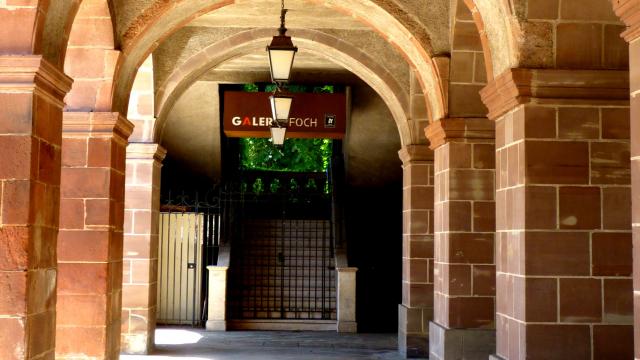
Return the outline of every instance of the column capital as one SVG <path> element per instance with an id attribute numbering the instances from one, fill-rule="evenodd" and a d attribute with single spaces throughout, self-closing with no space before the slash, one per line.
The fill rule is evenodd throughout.
<path id="1" fill-rule="evenodd" d="M 64 98 L 71 89 L 73 80 L 41 56 L 14 56 L 6 55 L 0 57 L 0 91 L 35 91 L 49 98 L 54 103 L 61 108 L 64 106 Z"/>
<path id="2" fill-rule="evenodd" d="M 127 147 L 127 156 L 126 154 L 128 160 L 150 160 L 152 159 L 159 162 L 162 162 L 166 156 L 167 152 L 165 148 L 158 144 L 154 143 L 130 143 Z"/>
<path id="3" fill-rule="evenodd" d="M 404 166 L 411 162 L 431 162 L 434 160 L 434 156 L 433 152 L 428 145 L 424 144 L 425 145 L 407 145 L 402 148 L 399 152 L 399 156 Z"/>
<path id="4" fill-rule="evenodd" d="M 444 144 L 451 141 L 456 141 L 463 142 L 486 139 L 495 139 L 495 122 L 485 118 L 449 118 L 433 122 L 429 126 L 425 128 L 425 134 L 430 142 L 430 149 L 434 150 Z"/>
<path id="5" fill-rule="evenodd" d="M 133 130 L 133 124 L 118 112 L 63 112 L 63 135 L 66 137 L 75 137 L 73 136 L 85 137 L 89 136 L 94 137 L 112 137 L 127 141 Z"/>
<path id="6" fill-rule="evenodd" d="M 480 92 L 483 101 L 489 110 L 488 118 L 494 120 L 521 104 L 536 103 L 541 104 L 594 105 L 627 105 L 629 100 L 629 73 L 625 70 L 572 70 L 515 68 L 507 71 L 494 79 L 484 88 Z"/>
<path id="7" fill-rule="evenodd" d="M 611 0 L 614 11 L 619 18 L 627 25 L 627 29 L 621 35 L 628 43 L 640 37 L 640 0 Z"/>

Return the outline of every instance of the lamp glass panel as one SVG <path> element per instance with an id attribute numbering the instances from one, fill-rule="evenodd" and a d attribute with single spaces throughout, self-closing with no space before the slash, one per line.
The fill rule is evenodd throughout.
<path id="1" fill-rule="evenodd" d="M 293 49 L 289 50 L 280 50 L 270 49 L 269 52 L 270 66 L 272 78 L 273 81 L 289 81 L 293 61 L 294 61 L 295 52 Z"/>
<path id="2" fill-rule="evenodd" d="M 273 118 L 276 120 L 288 120 L 290 112 L 293 99 L 292 97 L 288 97 L 282 96 L 274 95 L 270 97 L 271 106 Z"/>
<path id="3" fill-rule="evenodd" d="M 271 138 L 273 142 L 274 145 L 283 145 L 286 135 L 286 131 L 287 129 L 283 127 L 271 127 Z"/>

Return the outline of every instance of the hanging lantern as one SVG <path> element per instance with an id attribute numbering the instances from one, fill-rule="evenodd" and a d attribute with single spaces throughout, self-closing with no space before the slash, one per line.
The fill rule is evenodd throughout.
<path id="1" fill-rule="evenodd" d="M 271 128 L 271 137 L 274 145 L 283 145 L 285 139 L 289 116 L 293 100 L 292 96 L 284 94 L 278 90 L 274 94 L 269 97 L 273 120 Z"/>
<path id="2" fill-rule="evenodd" d="M 294 46 L 290 37 L 285 35 L 287 30 L 285 26 L 285 18 L 287 10 L 284 7 L 284 0 L 282 0 L 281 11 L 281 22 L 279 30 L 278 28 L 279 35 L 273 37 L 271 44 L 267 48 L 269 56 L 269 61 L 271 77 L 274 83 L 284 83 L 289 81 L 295 55 L 298 49 Z"/>

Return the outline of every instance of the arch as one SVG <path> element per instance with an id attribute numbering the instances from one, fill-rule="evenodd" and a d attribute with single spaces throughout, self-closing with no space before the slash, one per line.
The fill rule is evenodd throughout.
<path id="1" fill-rule="evenodd" d="M 2 27 L 0 27 L 0 54 L 5 55 L 34 55 L 42 53 L 45 32 L 45 22 L 50 8 L 54 8 L 62 2 L 55 3 L 51 7 L 50 0 L 33 1 L 17 6 L 3 2 L 0 5 L 0 23 L 2 23 Z"/>
<path id="2" fill-rule="evenodd" d="M 358 76 L 374 89 L 383 99 L 389 108 L 397 124 L 402 144 L 409 144 L 417 141 L 418 134 L 412 134 L 406 119 L 409 106 L 408 96 L 390 73 L 367 55 L 352 46 L 333 37 L 318 31 L 308 30 L 297 30 L 291 32 L 298 44 L 313 44 L 314 49 L 308 48 L 310 52 L 320 56 L 331 54 L 331 59 Z M 159 88 L 156 95 L 156 111 L 157 119 L 155 129 L 155 138 L 158 142 L 162 135 L 165 121 L 170 110 L 185 90 L 204 73 L 227 60 L 263 49 L 265 45 L 273 35 L 272 29 L 255 29 L 239 33 L 226 39 L 210 45 L 187 60 L 177 68 Z"/>
<path id="3" fill-rule="evenodd" d="M 403 23 L 391 14 L 405 13 L 400 7 L 387 1 L 377 0 L 373 1 L 357 0 L 340 1 L 332 0 L 309 0 L 347 13 L 370 26 L 394 46 L 414 69 L 418 70 L 418 79 L 426 99 L 430 119 L 435 120 L 446 116 L 443 86 L 439 78 L 438 70 L 432 58 L 432 50 L 427 34 L 423 34 L 418 38 L 408 29 L 416 29 L 419 25 Z M 142 14 L 132 21 L 122 38 L 124 56 L 119 61 L 114 92 L 114 110 L 123 112 L 127 109 L 128 94 L 137 68 L 142 62 L 158 45 L 163 39 L 191 20 L 200 15 L 222 7 L 234 4 L 234 0 L 203 1 L 182 0 L 173 2 L 154 2 Z M 412 17 L 404 16 L 405 22 Z"/>
<path id="4" fill-rule="evenodd" d="M 465 4 L 471 12 L 478 31 L 480 35 L 485 61 L 485 65 L 487 73 L 487 79 L 490 81 L 510 68 L 518 66 L 519 58 L 516 37 L 520 33 L 518 20 L 513 15 L 508 0 L 464 0 Z"/>
<path id="5" fill-rule="evenodd" d="M 75 80 L 72 89 L 65 99 L 67 111 L 110 111 L 112 107 L 112 91 L 115 68 L 120 52 L 115 49 L 116 45 L 111 10 L 108 0 L 84 0 L 78 10 L 70 30 L 65 53 L 61 54 L 64 62 L 64 71 Z"/>

